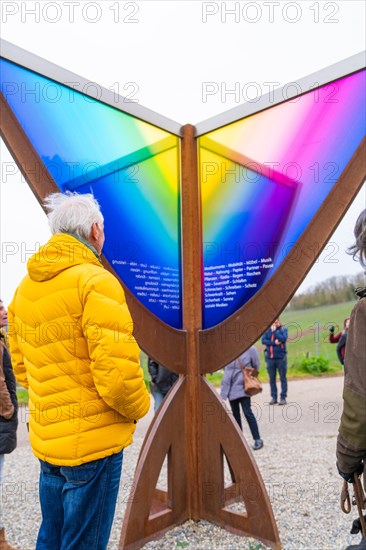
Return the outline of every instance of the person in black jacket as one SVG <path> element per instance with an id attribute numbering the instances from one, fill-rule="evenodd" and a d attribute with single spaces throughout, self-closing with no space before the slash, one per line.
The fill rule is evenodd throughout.
<path id="1" fill-rule="evenodd" d="M 5 334 L 0 330 L 0 483 L 3 484 L 3 475 L 4 455 L 10 453 L 16 448 L 17 442 L 16 434 L 17 430 L 18 420 L 17 414 L 18 408 L 16 393 L 16 383 L 12 368 L 10 356 L 5 344 Z M 6 541 L 4 525 L 2 519 L 2 506 L 0 501 L 0 546 L 1 550 L 14 550 Z M 7 312 L 1 300 L 0 301 L 0 329 L 3 329 L 7 323 Z"/>
<path id="2" fill-rule="evenodd" d="M 149 357 L 148 360 L 148 368 L 151 379 L 151 392 L 154 397 L 154 412 L 156 412 L 163 400 L 165 396 L 174 384 L 178 378 L 178 375 L 172 372 Z"/>

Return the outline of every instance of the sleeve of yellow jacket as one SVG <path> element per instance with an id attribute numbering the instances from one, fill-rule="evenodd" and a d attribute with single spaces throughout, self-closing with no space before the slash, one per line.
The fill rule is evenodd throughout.
<path id="1" fill-rule="evenodd" d="M 8 324 L 9 330 L 8 334 L 9 340 L 10 350 L 12 361 L 13 371 L 15 376 L 18 383 L 27 389 L 29 386 L 23 355 L 19 349 L 18 340 L 20 329 L 20 325 L 18 326 L 13 310 L 13 302 L 15 302 L 16 294 L 8 308 Z"/>
<path id="2" fill-rule="evenodd" d="M 82 323 L 82 329 L 88 343 L 89 354 L 91 361 L 90 367 L 98 393 L 107 404 L 129 420 L 137 420 L 143 417 L 149 410 L 150 398 L 143 379 L 143 372 L 139 362 L 139 348 L 132 334 L 133 328 L 133 322 L 127 305 L 122 287 L 114 276 L 107 271 L 103 271 L 90 279 L 82 289 L 83 312 Z"/>

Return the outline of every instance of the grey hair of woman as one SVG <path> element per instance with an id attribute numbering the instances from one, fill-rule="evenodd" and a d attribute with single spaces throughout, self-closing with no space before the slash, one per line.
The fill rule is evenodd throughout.
<path id="1" fill-rule="evenodd" d="M 104 219 L 101 213 L 99 204 L 92 194 L 80 194 L 67 191 L 66 193 L 55 193 L 46 197 L 44 204 L 48 212 L 48 222 L 52 234 L 59 233 L 69 233 L 87 240 L 90 238 L 91 228 L 94 223 L 103 224 Z"/>
<path id="2" fill-rule="evenodd" d="M 366 269 L 366 208 L 360 214 L 356 222 L 354 230 L 354 234 L 356 240 L 354 244 L 348 248 L 347 253 L 353 256 L 353 259 L 358 260 L 362 267 Z"/>

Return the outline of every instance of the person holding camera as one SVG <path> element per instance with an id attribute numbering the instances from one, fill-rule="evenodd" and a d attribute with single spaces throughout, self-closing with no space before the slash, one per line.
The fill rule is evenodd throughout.
<path id="1" fill-rule="evenodd" d="M 329 342 L 332 343 L 337 344 L 336 352 L 340 362 L 344 367 L 344 360 L 346 348 L 347 333 L 348 333 L 350 319 L 348 316 L 344 321 L 344 329 L 340 332 L 335 335 L 335 328 L 332 324 L 329 328 Z"/>

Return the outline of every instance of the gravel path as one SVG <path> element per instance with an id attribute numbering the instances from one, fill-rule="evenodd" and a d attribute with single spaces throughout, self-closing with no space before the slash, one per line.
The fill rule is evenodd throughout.
<path id="1" fill-rule="evenodd" d="M 357 513 L 347 516 L 342 513 L 339 506 L 339 496 L 342 483 L 336 471 L 335 462 L 336 437 L 341 411 L 342 377 L 315 379 L 289 382 L 289 404 L 284 407 L 270 407 L 266 404 L 269 394 L 268 385 L 264 385 L 264 393 L 253 400 L 256 404 L 254 408 L 265 445 L 255 456 L 271 501 L 284 550 L 342 550 L 349 544 L 358 543 L 360 536 L 349 535 L 352 518 L 356 518 Z M 19 447 L 5 459 L 4 484 L 2 498 L 5 523 L 9 541 L 20 550 L 34 550 L 40 519 L 38 492 L 38 480 L 39 466 L 29 447 L 25 428 L 26 412 L 23 408 L 20 418 Z M 194 522 L 190 521 L 170 531 L 159 540 L 145 545 L 143 549 L 171 550 L 177 548 L 234 550 L 245 549 L 258 550 L 266 547 L 253 539 L 237 537 L 206 521 Z M 123 471 L 117 508 L 108 550 L 117 550 L 121 525 L 139 451 L 147 427 L 153 415 L 151 410 L 149 414 L 137 427 L 134 444 L 125 450 Z M 251 438 L 244 420 L 244 435 L 251 444 Z"/>

